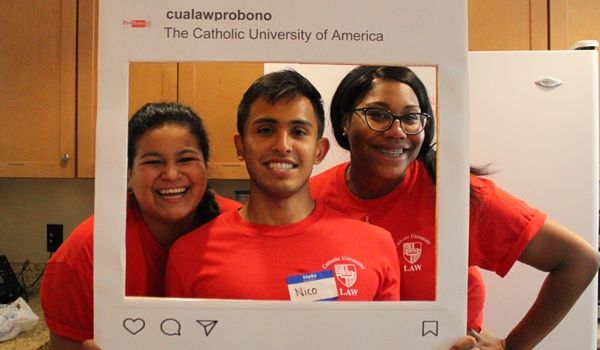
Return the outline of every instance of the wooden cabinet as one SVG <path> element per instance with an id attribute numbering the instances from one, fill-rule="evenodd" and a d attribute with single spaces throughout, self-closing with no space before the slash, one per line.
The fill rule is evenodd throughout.
<path id="1" fill-rule="evenodd" d="M 548 50 L 548 0 L 468 0 L 469 38 L 469 51 L 539 50 Z"/>
<path id="2" fill-rule="evenodd" d="M 96 115 L 97 61 L 95 40 L 91 39 L 79 46 L 84 48 L 88 54 L 78 67 L 79 76 L 78 83 L 78 165 L 77 178 L 93 178 L 95 173 L 95 133 Z M 177 63 L 167 63 L 137 62 L 130 65 L 130 83 L 129 87 L 130 95 L 128 113 L 129 118 L 141 107 L 149 101 L 160 102 L 170 102 L 177 101 Z M 89 34 L 90 39 L 96 33 L 92 30 Z M 94 13 L 88 13 L 88 17 L 94 16 Z"/>
<path id="3" fill-rule="evenodd" d="M 98 0 L 78 0 L 78 18 L 77 77 L 77 178 L 95 178 L 95 141 L 97 97 L 97 44 Z"/>
<path id="4" fill-rule="evenodd" d="M 0 177 L 21 177 L 70 178 L 75 176 L 76 81 L 76 66 L 77 0 L 46 0 L 42 1 L 2 0 L 0 4 L 0 32 L 2 36 L 0 47 L 0 107 Z"/>
<path id="5" fill-rule="evenodd" d="M 129 118 L 140 108 L 148 102 L 178 102 L 178 63 L 174 62 L 163 63 L 151 62 L 136 62 L 130 64 L 129 79 L 129 101 L 128 114 Z"/>
<path id="6" fill-rule="evenodd" d="M 0 45 L 0 96 L 0 128 L 5 131 L 0 138 L 0 177 L 79 178 L 94 178 L 97 67 L 97 40 L 98 0 L 1 0 L 0 5 L 0 33 L 4 33 Z M 235 110 L 243 92 L 256 77 L 262 75 L 262 65 L 227 63 L 134 63 L 130 71 L 130 115 L 145 103 L 151 101 L 179 101 L 193 107 L 205 120 L 212 139 L 211 177 L 216 178 L 246 178 L 245 168 L 237 160 L 230 136 L 235 132 Z M 489 50 L 549 50 L 566 49 L 578 40 L 600 40 L 600 0 L 469 0 L 469 49 L 474 51 Z"/>
<path id="7" fill-rule="evenodd" d="M 544 50 L 565 50 L 578 41 L 583 40 L 600 40 L 600 1 L 594 0 L 468 0 L 469 17 L 469 50 L 474 51 Z"/>
<path id="8" fill-rule="evenodd" d="M 174 62 L 166 63 L 141 62 L 130 64 L 129 103 L 129 118 L 141 107 L 148 102 L 179 102 L 192 108 L 202 118 L 208 133 L 211 147 L 208 176 L 214 179 L 249 179 L 244 163 L 238 160 L 234 146 L 233 137 L 236 133 L 237 107 L 245 91 L 255 80 L 264 74 L 264 65 L 260 63 L 230 63 L 214 62 L 178 63 Z"/>
<path id="9" fill-rule="evenodd" d="M 248 179 L 249 177 L 244 163 L 238 160 L 234 144 L 233 137 L 237 132 L 237 109 L 244 93 L 253 82 L 264 74 L 264 65 L 260 63 L 205 63 L 179 63 L 179 101 L 193 108 L 202 118 L 209 134 L 211 149 L 211 158 L 209 162 L 209 177 L 216 179 Z"/>
<path id="10" fill-rule="evenodd" d="M 555 50 L 564 50 L 568 48 L 577 41 L 584 40 L 595 40 L 600 41 L 600 1 L 594 0 L 551 0 L 549 9 L 550 27 L 550 49 Z"/>

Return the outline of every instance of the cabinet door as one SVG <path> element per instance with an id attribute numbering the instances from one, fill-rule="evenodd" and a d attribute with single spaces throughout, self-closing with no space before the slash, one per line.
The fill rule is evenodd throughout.
<path id="1" fill-rule="evenodd" d="M 75 130 L 76 40 L 77 0 L 46 0 L 42 1 L 2 0 L 0 4 L 0 32 L 2 36 L 0 43 L 0 96 L 0 130 L 4 130 L 0 138 L 0 177 L 59 178 L 71 178 L 75 176 Z"/>
<path id="2" fill-rule="evenodd" d="M 97 102 L 97 68 L 98 20 L 98 0 L 79 0 L 78 27 L 77 70 L 77 178 L 95 178 L 95 138 Z"/>
<path id="3" fill-rule="evenodd" d="M 130 64 L 129 79 L 129 119 L 140 108 L 147 103 L 170 102 L 177 102 L 178 98 L 177 76 L 178 64 L 175 62 L 164 63 L 148 62 L 135 62 Z"/>
<path id="4" fill-rule="evenodd" d="M 187 105 L 196 111 L 203 120 L 209 135 L 211 150 L 211 157 L 209 163 L 209 177 L 217 179 L 248 179 L 249 177 L 244 163 L 238 160 L 234 144 L 233 137 L 237 132 L 237 109 L 244 93 L 253 82 L 264 74 L 264 65 L 260 63 L 235 63 L 202 62 L 198 63 L 179 63 L 179 102 Z"/>
<path id="5" fill-rule="evenodd" d="M 469 51 L 502 51 L 525 50 L 548 50 L 548 8 L 546 0 L 468 0 Z"/>
<path id="6" fill-rule="evenodd" d="M 97 78 L 98 0 L 79 0 L 78 46 L 77 50 L 78 54 L 77 101 L 77 148 L 78 152 L 77 165 L 77 178 L 93 178 L 95 174 L 95 137 L 97 102 Z M 177 101 L 177 63 L 163 63 L 137 62 L 130 65 L 129 83 L 129 118 L 144 104 L 150 102 L 170 102 Z"/>
<path id="7" fill-rule="evenodd" d="M 555 50 L 565 50 L 578 41 L 583 40 L 595 40 L 600 41 L 600 1 L 594 0 L 550 0 L 550 49 Z"/>

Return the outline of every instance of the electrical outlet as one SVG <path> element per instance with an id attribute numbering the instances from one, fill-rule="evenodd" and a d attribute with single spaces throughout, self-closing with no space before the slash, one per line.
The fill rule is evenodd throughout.
<path id="1" fill-rule="evenodd" d="M 47 252 L 56 252 L 58 248 L 59 248 L 63 241 L 63 224 L 47 224 Z"/>

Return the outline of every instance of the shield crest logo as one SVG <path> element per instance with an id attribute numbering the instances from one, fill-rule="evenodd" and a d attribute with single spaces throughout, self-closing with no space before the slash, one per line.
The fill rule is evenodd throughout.
<path id="1" fill-rule="evenodd" d="M 422 247 L 421 242 L 414 242 L 410 243 L 404 243 L 403 246 L 403 255 L 406 260 L 411 264 L 413 264 L 418 261 L 421 255 L 422 249 Z"/>
<path id="2" fill-rule="evenodd" d="M 335 269 L 336 275 L 339 281 L 345 286 L 349 288 L 355 283 L 357 279 L 357 274 L 355 265 L 345 264 L 341 265 L 335 265 Z"/>

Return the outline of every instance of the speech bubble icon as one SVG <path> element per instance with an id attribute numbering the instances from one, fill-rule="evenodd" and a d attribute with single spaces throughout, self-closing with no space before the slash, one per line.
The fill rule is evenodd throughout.
<path id="1" fill-rule="evenodd" d="M 172 336 L 176 336 L 174 335 L 180 336 L 181 326 L 179 322 L 177 320 L 173 319 L 165 319 L 161 324 L 161 330 L 165 335 Z"/>

